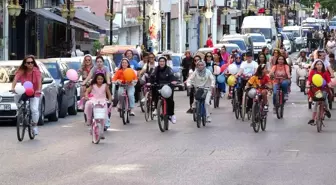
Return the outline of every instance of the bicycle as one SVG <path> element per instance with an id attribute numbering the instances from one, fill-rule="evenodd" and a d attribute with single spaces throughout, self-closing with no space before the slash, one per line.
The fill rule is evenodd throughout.
<path id="1" fill-rule="evenodd" d="M 251 112 L 252 120 L 252 124 L 251 124 L 254 131 L 254 132 L 258 133 L 261 126 L 262 131 L 264 131 L 266 130 L 267 118 L 267 112 L 264 108 L 265 102 L 263 102 L 263 100 L 262 95 L 260 90 L 256 90 L 256 94 L 254 98 L 253 97 L 252 114 Z M 266 89 L 269 90 L 267 87 L 263 87 L 262 89 Z"/>
<path id="2" fill-rule="evenodd" d="M 241 87 L 241 78 L 239 77 L 238 76 L 237 83 L 233 88 L 232 93 L 233 97 L 231 101 L 231 103 L 233 107 L 233 112 L 235 112 L 235 115 L 236 119 L 239 119 L 239 116 L 242 115 L 241 104 L 239 100 L 239 92 L 238 92 Z"/>
<path id="3" fill-rule="evenodd" d="M 325 102 L 324 104 L 325 98 L 323 97 L 321 98 L 313 97 L 313 100 L 316 104 L 317 102 L 317 110 L 315 118 L 315 124 L 317 128 L 317 132 L 321 132 L 322 130 L 322 125 L 324 128 L 324 124 L 323 122 L 325 115 Z"/>
<path id="4" fill-rule="evenodd" d="M 284 106 L 286 101 L 285 101 L 282 89 L 281 88 L 281 83 L 283 82 L 284 78 L 274 78 L 279 81 L 278 86 L 276 90 L 276 100 L 275 104 L 276 114 L 278 119 L 282 119 L 283 118 L 284 110 Z"/>
<path id="5" fill-rule="evenodd" d="M 119 88 L 123 88 L 124 90 L 120 97 L 119 98 L 120 102 L 120 106 L 119 111 L 120 118 L 122 118 L 123 124 L 126 125 L 128 123 L 130 123 L 130 112 L 129 103 L 128 92 L 127 90 L 128 84 L 125 84 L 119 83 Z"/>
<path id="6" fill-rule="evenodd" d="M 214 108 L 218 108 L 219 106 L 220 98 L 221 94 L 221 90 L 218 88 L 218 84 L 217 79 L 216 82 L 215 87 L 213 91 L 213 95 L 211 96 L 213 96 L 214 104 Z M 218 75 L 215 75 L 215 78 L 216 80 Z"/>
<path id="7" fill-rule="evenodd" d="M 247 112 L 247 103 L 249 99 L 249 97 L 247 96 L 245 91 L 243 89 L 242 91 L 242 95 L 239 94 L 238 97 L 240 97 L 241 95 L 242 99 L 241 97 L 241 102 L 239 102 L 240 116 L 241 114 L 242 121 L 245 121 L 245 117 L 247 113 L 247 115 L 248 120 L 252 119 L 251 118 L 251 115 L 252 113 L 250 108 Z M 242 77 L 245 81 L 249 81 L 247 80 L 251 77 L 243 75 L 240 79 L 239 77 L 238 79 L 241 85 L 242 82 Z M 240 86 L 240 88 L 244 88 L 241 86 Z"/>
<path id="8" fill-rule="evenodd" d="M 149 120 L 149 116 L 150 117 L 152 121 L 154 118 L 153 110 L 154 110 L 153 106 L 152 93 L 151 89 L 151 85 L 150 83 L 146 83 L 143 88 L 144 88 L 145 92 L 146 92 L 144 98 L 145 98 L 145 102 L 143 102 L 144 115 L 145 117 L 146 122 L 150 121 Z"/>
<path id="9" fill-rule="evenodd" d="M 196 106 L 196 107 L 193 112 L 193 117 L 197 124 L 197 127 L 200 128 L 201 123 L 201 121 L 203 126 L 206 126 L 207 118 L 206 110 L 205 106 L 205 102 L 207 94 L 209 90 L 209 88 L 205 87 L 197 87 L 195 92 Z"/>
<path id="10" fill-rule="evenodd" d="M 19 107 L 17 111 L 18 113 L 16 120 L 17 133 L 17 137 L 20 142 L 23 141 L 25 134 L 25 130 L 27 129 L 29 137 L 32 141 L 35 137 L 35 136 L 34 132 L 32 128 L 33 126 L 31 122 L 32 118 L 31 116 L 30 105 L 30 97 L 25 94 L 22 94 L 20 99 L 18 103 L 18 107 Z M 8 91 L 14 93 L 16 93 L 13 91 Z"/>
<path id="11" fill-rule="evenodd" d="M 166 98 L 164 98 L 161 94 L 161 88 L 166 85 L 170 86 L 168 85 L 170 84 L 164 84 L 156 85 L 157 84 L 153 85 L 156 86 L 160 88 L 160 90 L 158 90 L 159 94 L 159 98 L 157 106 L 157 119 L 160 131 L 163 132 L 164 132 L 169 129 L 169 116 L 167 114 L 167 105 Z M 173 87 L 172 90 L 173 92 Z"/>
<path id="12" fill-rule="evenodd" d="M 97 101 L 93 103 L 93 110 L 91 127 L 92 143 L 97 144 L 100 142 L 100 139 L 105 139 L 103 136 L 104 129 L 106 116 L 106 109 L 105 107 L 106 103 L 102 103 L 99 101 Z"/>

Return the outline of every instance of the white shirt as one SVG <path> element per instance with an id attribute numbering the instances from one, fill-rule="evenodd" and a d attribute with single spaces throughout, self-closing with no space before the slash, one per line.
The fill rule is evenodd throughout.
<path id="1" fill-rule="evenodd" d="M 336 42 L 334 41 L 329 41 L 328 40 L 327 45 L 330 49 L 334 49 L 332 48 L 336 46 Z"/>
<path id="2" fill-rule="evenodd" d="M 258 63 L 254 61 L 253 61 L 249 63 L 246 61 L 245 61 L 240 65 L 240 69 L 243 69 L 243 74 L 246 76 L 250 76 L 254 75 L 254 74 L 258 67 Z"/>
<path id="3" fill-rule="evenodd" d="M 74 57 L 84 56 L 84 54 L 81 50 L 77 49 L 71 53 L 71 56 Z"/>
<path id="4" fill-rule="evenodd" d="M 197 72 L 196 70 L 193 72 L 187 80 L 187 86 L 194 85 L 196 87 L 214 87 L 215 85 L 215 81 L 214 77 L 211 72 L 210 70 L 206 69 L 206 73 L 204 77 L 200 77 Z"/>

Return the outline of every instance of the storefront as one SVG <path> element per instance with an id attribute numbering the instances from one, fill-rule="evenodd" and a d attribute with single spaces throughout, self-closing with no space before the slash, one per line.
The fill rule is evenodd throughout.
<path id="1" fill-rule="evenodd" d="M 142 30 L 140 31 L 141 28 L 139 23 L 137 19 L 138 16 L 140 16 L 139 9 L 139 5 L 136 4 L 136 1 L 134 1 L 135 5 L 133 3 L 132 5 L 128 4 L 124 4 L 122 12 L 122 28 L 120 29 L 119 40 L 119 45 L 140 45 L 141 42 L 142 44 Z M 131 4 L 132 1 L 127 2 Z"/>

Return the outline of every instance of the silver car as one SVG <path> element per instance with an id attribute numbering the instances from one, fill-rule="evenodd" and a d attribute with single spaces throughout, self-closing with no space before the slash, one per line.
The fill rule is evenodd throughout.
<path id="1" fill-rule="evenodd" d="M 16 121 L 17 113 L 18 106 L 17 106 L 20 95 L 14 94 L 10 92 L 12 82 L 15 76 L 15 73 L 23 61 L 1 61 L 0 64 L 0 121 Z M 38 61 L 36 61 L 40 70 L 42 74 L 42 91 L 39 105 L 40 115 L 38 124 L 43 125 L 46 116 L 50 121 L 58 121 L 58 109 L 57 96 L 58 92 L 56 84 L 54 79 L 53 79 L 48 71 L 42 63 Z"/>

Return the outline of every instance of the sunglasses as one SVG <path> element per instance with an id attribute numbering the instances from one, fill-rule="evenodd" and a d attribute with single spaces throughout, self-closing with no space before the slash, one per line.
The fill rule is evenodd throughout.
<path id="1" fill-rule="evenodd" d="M 154 59 L 156 57 L 149 57 L 150 59 Z"/>
<path id="2" fill-rule="evenodd" d="M 213 57 L 211 55 L 207 55 L 206 57 Z"/>
<path id="3" fill-rule="evenodd" d="M 29 64 L 34 64 L 34 62 L 26 62 L 26 64 L 31 65 Z"/>
<path id="4" fill-rule="evenodd" d="M 236 57 L 236 59 L 241 59 L 241 57 Z"/>

